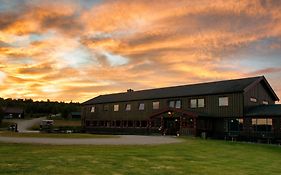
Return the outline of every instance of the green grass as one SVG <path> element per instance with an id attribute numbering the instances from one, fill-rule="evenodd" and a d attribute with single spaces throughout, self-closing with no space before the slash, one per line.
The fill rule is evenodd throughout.
<path id="1" fill-rule="evenodd" d="M 8 144 L 0 143 L 0 174 L 29 175 L 35 175 L 39 174 L 44 175 L 54 174 L 59 175 L 67 175 L 71 174 L 88 175 L 92 174 L 103 175 L 120 175 L 118 174 L 139 175 L 145 174 L 154 175 L 174 175 L 178 174 L 215 175 L 272 175 L 274 174 L 279 175 L 281 171 L 281 147 L 270 145 L 261 145 L 209 140 L 204 140 L 188 138 L 183 143 L 152 146 L 64 146 L 17 144 Z"/>
<path id="2" fill-rule="evenodd" d="M 65 134 L 49 133 L 21 133 L 11 132 L 7 131 L 3 132 L 0 131 L 0 136 L 5 137 L 25 137 L 42 138 L 115 138 L 119 136 L 106 135 L 88 134 L 73 133 L 69 134 Z"/>

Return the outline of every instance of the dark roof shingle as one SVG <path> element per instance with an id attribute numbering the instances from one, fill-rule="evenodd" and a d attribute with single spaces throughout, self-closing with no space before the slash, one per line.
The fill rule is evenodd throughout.
<path id="1" fill-rule="evenodd" d="M 265 77 L 250 77 L 252 78 L 247 78 L 231 80 L 212 82 L 196 84 L 178 86 L 162 88 L 143 90 L 131 92 L 118 93 L 114 94 L 102 95 L 89 100 L 83 103 L 83 105 L 87 105 L 105 103 L 115 102 L 130 101 L 138 100 L 157 99 L 173 97 L 191 96 L 202 95 L 220 94 L 237 92 L 241 92 L 247 87 L 253 83 L 264 78 Z"/>
<path id="2" fill-rule="evenodd" d="M 271 116 L 272 117 L 277 116 L 281 116 L 281 105 L 279 104 L 275 104 L 273 105 L 262 105 L 250 108 L 246 113 L 245 116 L 248 117 L 267 117 Z"/>

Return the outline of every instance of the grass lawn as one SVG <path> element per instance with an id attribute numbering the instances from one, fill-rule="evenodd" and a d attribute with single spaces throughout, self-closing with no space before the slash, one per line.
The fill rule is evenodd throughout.
<path id="1" fill-rule="evenodd" d="M 71 174 L 88 175 L 92 174 L 103 175 L 117 175 L 124 174 L 133 175 L 150 174 L 164 175 L 185 174 L 208 175 L 267 175 L 275 174 L 280 175 L 281 171 L 281 147 L 269 145 L 261 145 L 209 140 L 203 140 L 191 138 L 185 138 L 184 143 L 153 146 L 65 146 L 43 145 L 17 144 L 8 144 L 0 143 L 0 174 L 29 175 L 35 175 L 39 174 L 44 175 L 54 174 L 59 175 L 67 175 Z"/>
<path id="2" fill-rule="evenodd" d="M 27 137 L 44 138 L 115 138 L 119 136 L 107 135 L 88 134 L 84 134 L 77 133 L 65 134 L 47 133 L 20 133 L 4 131 L 2 133 L 0 130 L 0 136 L 9 137 Z"/>

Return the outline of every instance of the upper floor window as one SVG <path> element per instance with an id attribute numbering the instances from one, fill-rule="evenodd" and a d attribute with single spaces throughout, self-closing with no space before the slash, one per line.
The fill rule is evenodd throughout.
<path id="1" fill-rule="evenodd" d="M 108 111 L 109 109 L 109 105 L 104 105 L 103 108 L 104 111 Z"/>
<path id="2" fill-rule="evenodd" d="M 119 104 L 115 104 L 117 105 L 114 105 L 114 111 L 119 111 Z"/>
<path id="3" fill-rule="evenodd" d="M 265 105 L 268 105 L 269 103 L 269 102 L 264 100 L 262 103 Z"/>
<path id="4" fill-rule="evenodd" d="M 196 108 L 197 106 L 197 99 L 191 99 L 190 102 L 190 108 Z"/>
<path id="5" fill-rule="evenodd" d="M 198 107 L 200 108 L 203 107 L 201 108 L 205 107 L 205 101 L 202 97 L 202 99 L 198 99 Z"/>
<path id="6" fill-rule="evenodd" d="M 145 104 L 144 103 L 140 103 L 139 106 L 139 110 L 144 110 L 145 106 Z"/>
<path id="7" fill-rule="evenodd" d="M 91 113 L 95 112 L 95 106 L 92 106 L 91 109 Z"/>
<path id="8" fill-rule="evenodd" d="M 175 103 L 175 108 L 180 109 L 181 107 L 181 101 L 179 100 L 178 99 Z"/>
<path id="9" fill-rule="evenodd" d="M 153 109 L 159 109 L 160 105 L 160 102 L 158 100 L 157 102 L 153 102 Z"/>
<path id="10" fill-rule="evenodd" d="M 172 100 L 174 101 L 169 101 L 169 107 L 172 108 L 177 108 L 177 109 L 181 108 L 181 100 L 175 100 L 177 101 Z"/>
<path id="11" fill-rule="evenodd" d="M 128 111 L 132 110 L 131 109 L 131 104 L 126 104 L 125 110 Z"/>
<path id="12" fill-rule="evenodd" d="M 252 98 L 251 96 L 250 101 L 256 103 L 257 101 L 257 99 L 253 97 Z"/>
<path id="13" fill-rule="evenodd" d="M 220 97 L 219 100 L 219 106 L 228 106 L 229 104 L 229 98 L 227 97 Z"/>
<path id="14" fill-rule="evenodd" d="M 175 104 L 175 101 L 169 101 L 169 106 L 170 108 L 174 108 Z"/>

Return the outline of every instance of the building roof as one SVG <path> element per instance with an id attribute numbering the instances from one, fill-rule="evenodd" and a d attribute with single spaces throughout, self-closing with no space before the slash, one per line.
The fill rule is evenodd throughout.
<path id="1" fill-rule="evenodd" d="M 145 100 L 154 99 L 169 98 L 173 98 L 187 96 L 211 95 L 214 94 L 222 94 L 238 92 L 242 92 L 246 90 L 254 84 L 259 83 L 257 82 L 263 81 L 267 88 L 271 93 L 274 100 L 279 100 L 277 96 L 272 89 L 266 80 L 262 75 L 258 77 L 253 77 L 240 79 L 220 81 L 215 82 L 211 82 L 196 84 L 178 86 L 161 88 L 144 90 L 136 91 L 130 91 L 122 93 L 118 93 L 98 96 L 83 103 L 83 105 L 99 104 L 103 103 L 120 102 L 124 101 Z"/>
<path id="2" fill-rule="evenodd" d="M 23 108 L 15 107 L 4 107 L 2 108 L 5 114 L 6 113 L 9 114 L 7 113 L 14 114 L 19 114 L 24 113 L 24 112 Z"/>
<path id="3" fill-rule="evenodd" d="M 268 117 L 281 116 L 281 105 L 279 104 L 276 104 L 272 105 L 262 105 L 251 108 L 246 112 L 245 116 L 248 117 Z"/>

